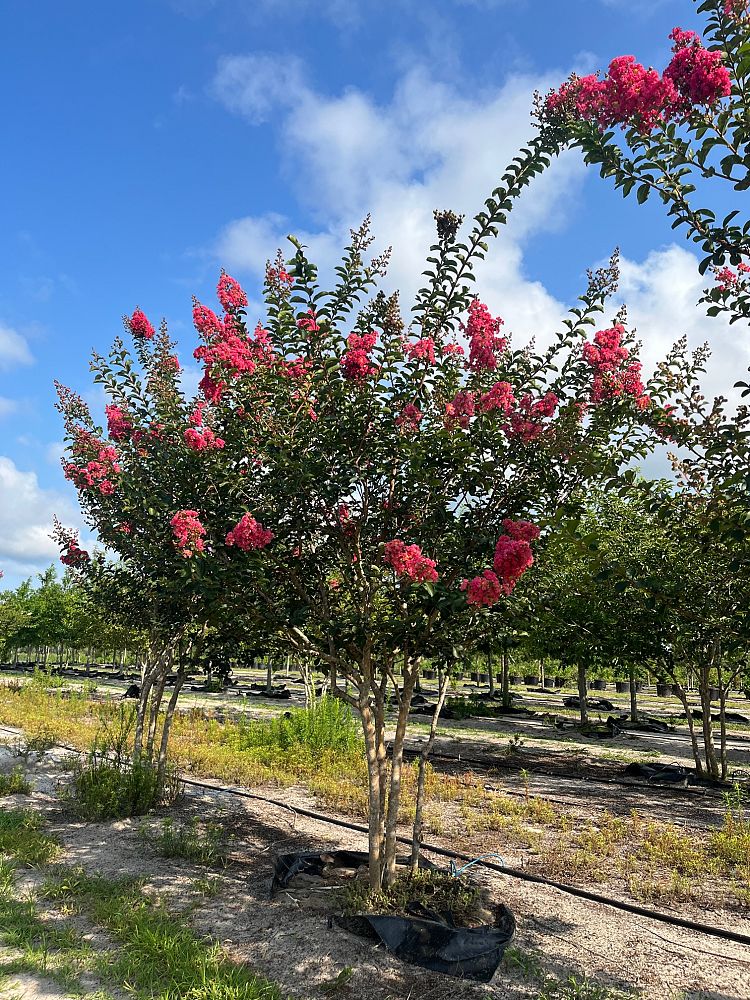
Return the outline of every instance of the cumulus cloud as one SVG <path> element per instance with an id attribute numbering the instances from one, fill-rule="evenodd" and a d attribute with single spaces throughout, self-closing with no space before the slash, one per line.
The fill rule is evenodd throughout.
<path id="1" fill-rule="evenodd" d="M 352 228 L 370 211 L 375 235 L 393 242 L 393 257 L 386 288 L 399 287 L 406 305 L 417 289 L 428 249 L 434 238 L 432 209 L 449 207 L 472 217 L 498 182 L 505 167 L 531 133 L 530 100 L 534 89 L 546 89 L 558 78 L 516 74 L 494 89 L 467 97 L 455 87 L 436 80 L 426 69 L 417 65 L 400 76 L 390 100 L 382 104 L 355 87 L 334 95 L 321 94 L 306 84 L 298 68 L 285 88 L 274 90 L 277 101 L 273 114 L 280 127 L 281 159 L 300 207 L 319 225 L 297 235 L 308 247 L 324 278 L 330 274 Z M 564 226 L 583 176 L 583 167 L 575 157 L 566 157 L 526 190 L 479 273 L 481 295 L 522 339 L 554 328 L 565 308 L 525 272 L 522 247 L 531 235 Z M 222 264 L 261 279 L 266 259 L 285 243 L 290 224 L 286 219 L 269 214 L 234 219 L 220 232 L 214 251 Z M 258 96 L 257 59 L 262 59 L 268 77 L 281 80 L 287 60 L 266 55 L 228 58 L 220 61 L 212 90 L 228 109 L 253 121 L 271 112 L 272 95 L 265 85 Z"/>
<path id="2" fill-rule="evenodd" d="M 301 63 L 293 57 L 278 58 L 265 54 L 225 56 L 219 60 L 218 68 L 212 84 L 212 90 L 215 96 L 231 110 L 241 114 L 253 124 L 259 124 L 266 121 L 281 108 L 286 108 L 292 105 L 304 89 Z"/>
<path id="3" fill-rule="evenodd" d="M 26 339 L 14 329 L 0 322 L 0 370 L 6 370 L 19 365 L 25 365 L 33 363 L 33 358 Z"/>
<path id="4" fill-rule="evenodd" d="M 620 297 L 627 303 L 629 322 L 643 342 L 642 356 L 645 368 L 649 369 L 666 354 L 672 344 L 683 335 L 687 336 L 689 346 L 693 349 L 708 341 L 712 353 L 702 385 L 705 396 L 724 395 L 736 402 L 739 395 L 730 388 L 745 374 L 750 362 L 750 339 L 738 325 L 732 326 L 722 317 L 708 318 L 704 307 L 695 306 L 708 280 L 698 273 L 698 257 L 682 246 L 673 244 L 651 252 L 640 262 L 625 259 L 621 263 Z"/>
<path id="5" fill-rule="evenodd" d="M 0 567 L 5 573 L 4 583 L 9 584 L 11 580 L 42 569 L 58 557 L 57 547 L 49 536 L 55 513 L 67 527 L 81 528 L 81 515 L 74 501 L 59 491 L 41 488 L 36 473 L 21 471 L 9 457 L 0 456 Z"/>
<path id="6" fill-rule="evenodd" d="M 18 408 L 18 405 L 16 401 L 5 397 L 0 397 L 0 419 L 11 414 L 16 412 Z"/>

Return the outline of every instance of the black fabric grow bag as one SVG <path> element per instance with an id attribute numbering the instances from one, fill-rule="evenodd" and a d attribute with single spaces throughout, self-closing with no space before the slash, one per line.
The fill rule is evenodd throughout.
<path id="1" fill-rule="evenodd" d="M 455 977 L 487 982 L 491 980 L 515 932 L 516 924 L 512 913 L 507 907 L 500 905 L 496 926 L 483 925 L 475 928 L 455 928 L 449 914 L 439 914 L 416 905 L 413 911 L 419 916 L 366 915 L 366 919 L 386 947 L 401 960 L 438 972 Z"/>

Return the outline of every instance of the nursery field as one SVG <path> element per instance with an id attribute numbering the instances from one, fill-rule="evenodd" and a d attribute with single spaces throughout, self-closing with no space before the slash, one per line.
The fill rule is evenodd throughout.
<path id="1" fill-rule="evenodd" d="M 250 997 L 279 995 L 373 997 L 597 997 L 742 998 L 750 977 L 750 817 L 746 786 L 750 770 L 750 734 L 739 724 L 730 734 L 733 783 L 722 789 L 705 785 L 672 785 L 625 773 L 631 764 L 690 763 L 679 725 L 667 733 L 590 737 L 556 729 L 553 717 L 444 719 L 427 779 L 425 854 L 440 866 L 486 855 L 493 867 L 472 866 L 471 882 L 511 908 L 518 924 L 515 937 L 490 985 L 480 986 L 415 969 L 329 919 L 341 906 L 334 887 L 304 881 L 270 897 L 274 858 L 300 850 L 366 850 L 366 764 L 358 725 L 342 705 L 324 699 L 305 711 L 300 694 L 284 700 L 187 691 L 172 730 L 172 761 L 186 783 L 175 800 L 144 816 L 101 819 L 77 787 L 85 752 L 94 741 L 127 739 L 126 680 L 96 679 L 96 689 L 69 681 L 5 677 L 0 695 L 4 887 L 4 969 L 8 979 L 43 996 L 109 995 Z M 163 941 L 174 940 L 174 967 L 140 951 L 141 935 L 157 926 Z M 616 907 L 619 902 L 747 938 L 728 940 Z M 404 835 L 413 816 L 416 766 L 406 764 L 400 821 Z M 19 838 L 50 845 L 31 858 L 23 856 L 13 824 L 34 832 Z M 424 734 L 415 715 L 411 748 L 417 750 Z M 594 892 L 610 902 L 579 898 L 574 891 Z M 532 882 L 516 875 L 545 878 L 564 887 Z M 552 701 L 552 696 L 528 692 L 528 700 Z"/>

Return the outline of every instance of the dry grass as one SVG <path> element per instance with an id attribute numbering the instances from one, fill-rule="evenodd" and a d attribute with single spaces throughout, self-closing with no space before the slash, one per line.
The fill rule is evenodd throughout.
<path id="1" fill-rule="evenodd" d="M 522 852 L 530 868 L 560 879 L 615 884 L 640 899 L 691 900 L 718 907 L 728 900 L 744 905 L 750 904 L 750 820 L 738 799 L 728 801 L 724 825 L 711 834 L 647 820 L 635 814 L 623 819 L 605 812 L 592 821 L 529 793 L 511 796 L 486 787 L 487 776 L 468 772 L 458 775 L 439 774 L 428 767 L 426 816 L 429 833 L 449 836 L 467 852 Z M 362 819 L 367 815 L 366 761 L 360 744 L 352 741 L 334 749 L 300 743 L 284 747 L 247 736 L 247 725 L 206 718 L 197 708 L 175 718 L 171 744 L 172 764 L 182 771 L 250 787 L 302 787 L 316 797 L 322 807 Z M 93 702 L 80 695 L 67 698 L 29 686 L 20 691 L 0 687 L 0 721 L 25 730 L 27 745 L 41 748 L 54 740 L 88 749 L 104 719 L 110 721 L 120 712 L 120 702 Z M 413 816 L 417 766 L 407 765 L 403 771 L 401 820 L 407 823 Z"/>

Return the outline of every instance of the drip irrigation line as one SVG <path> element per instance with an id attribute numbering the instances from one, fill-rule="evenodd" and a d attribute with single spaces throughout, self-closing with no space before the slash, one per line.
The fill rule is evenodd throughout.
<path id="1" fill-rule="evenodd" d="M 448 859 L 474 863 L 495 873 L 525 882 L 552 888 L 571 896 L 603 905 L 652 920 L 740 944 L 750 946 L 750 935 L 668 914 L 597 893 L 521 870 L 501 865 L 454 850 L 450 850 L 424 841 L 421 849 Z M 303 807 L 290 807 L 287 803 L 241 789 L 180 777 L 180 782 L 188 786 L 231 795 L 240 798 L 262 802 L 287 811 L 291 809 L 297 814 L 333 826 L 366 835 L 370 832 L 366 826 L 323 814 Z M 83 755 L 88 751 L 56 742 L 56 745 L 62 749 Z M 396 837 L 399 843 L 411 846 L 412 838 Z M 18 730 L 8 727 L 0 726 L 4 730 L 18 735 Z M 722 956 L 729 960 L 733 960 L 733 956 Z"/>
<path id="2" fill-rule="evenodd" d="M 744 945 L 750 945 L 750 935 L 704 924 L 623 901 L 518 869 L 500 865 L 453 850 L 449 850 L 427 842 L 423 842 L 422 849 L 449 859 L 473 863 L 496 873 L 527 882 L 548 887 L 587 901 L 604 905 L 653 920 Z M 289 809 L 288 805 L 277 800 L 239 789 L 196 781 L 192 779 L 181 779 L 184 784 L 258 801 L 283 809 Z M 368 827 L 326 815 L 301 807 L 293 807 L 297 814 L 337 827 L 368 835 Z M 411 838 L 397 837 L 398 842 L 411 846 Z M 732 956 L 726 956 L 727 960 L 732 960 Z"/>

